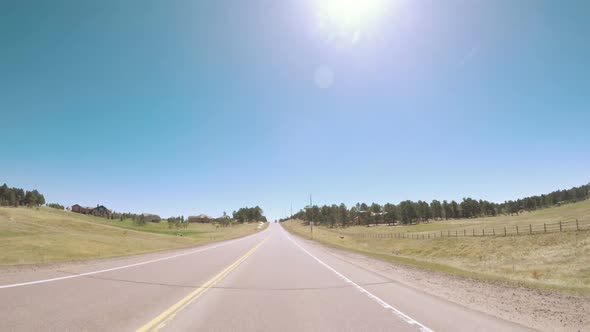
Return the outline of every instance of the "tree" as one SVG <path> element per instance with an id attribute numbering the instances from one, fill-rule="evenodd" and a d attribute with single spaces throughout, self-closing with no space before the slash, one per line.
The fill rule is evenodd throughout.
<path id="1" fill-rule="evenodd" d="M 143 215 L 139 215 L 134 218 L 134 224 L 140 226 L 144 226 L 146 223 L 146 219 Z"/>
<path id="2" fill-rule="evenodd" d="M 442 206 L 444 217 L 447 221 L 448 220 L 452 218 L 452 212 L 451 205 L 445 200 L 443 200 Z"/>
<path id="3" fill-rule="evenodd" d="M 415 203 L 409 200 L 408 200 L 401 202 L 399 206 L 400 214 L 400 218 L 403 224 L 408 224 L 417 219 L 417 213 L 415 205 Z"/>
<path id="4" fill-rule="evenodd" d="M 37 206 L 45 204 L 45 197 L 36 190 L 26 191 L 21 188 L 11 188 L 4 184 L 0 187 L 0 206 L 12 206 L 16 207 L 24 205 L 31 206 Z"/>
<path id="5" fill-rule="evenodd" d="M 417 217 L 422 221 L 426 221 L 430 219 L 432 215 L 431 212 L 429 205 L 425 202 L 420 200 L 416 203 Z"/>
<path id="6" fill-rule="evenodd" d="M 385 213 L 384 218 L 386 222 L 391 224 L 396 222 L 399 218 L 398 213 L 398 208 L 393 204 L 388 203 L 384 205 L 383 209 Z"/>
<path id="7" fill-rule="evenodd" d="M 64 210 L 64 206 L 57 203 L 50 203 L 46 205 L 48 206 L 48 207 L 60 210 Z"/>
<path id="8" fill-rule="evenodd" d="M 343 203 L 341 203 L 338 208 L 338 217 L 343 227 L 344 226 L 345 227 L 347 225 L 349 218 L 348 210 L 345 204 Z"/>
<path id="9" fill-rule="evenodd" d="M 263 214 L 263 210 L 258 206 L 253 208 L 245 207 L 233 212 L 233 218 L 241 222 L 261 221 L 266 222 L 267 220 Z"/>
<path id="10" fill-rule="evenodd" d="M 361 225 L 367 225 L 371 222 L 369 206 L 365 203 L 361 203 L 359 206 L 359 210 L 357 212 L 358 223 Z"/>
<path id="11" fill-rule="evenodd" d="M 458 218 L 460 217 L 460 213 L 459 206 L 457 202 L 453 200 L 450 204 L 451 206 L 451 218 Z"/>
<path id="12" fill-rule="evenodd" d="M 442 219 L 471 218 L 485 216 L 494 216 L 498 214 L 517 214 L 523 209 L 530 211 L 551 206 L 557 204 L 567 203 L 590 198 L 590 184 L 583 185 L 565 190 L 559 190 L 546 194 L 526 197 L 513 201 L 506 201 L 502 203 L 495 203 L 484 200 L 477 200 L 467 197 L 460 202 L 443 200 L 442 203 L 435 199 L 429 204 L 423 201 L 414 202 L 409 200 L 401 202 L 397 205 L 387 203 L 382 207 L 375 202 L 369 206 L 365 203 L 357 203 L 348 210 L 344 204 L 318 207 L 319 206 L 308 207 L 296 213 L 293 217 L 309 221 L 313 218 L 314 222 L 334 226 L 338 221 L 345 225 L 349 222 L 358 225 L 384 221 L 391 223 L 399 220 L 404 224 L 432 219 Z M 8 197 L 10 189 L 3 185 L 0 189 L 0 204 L 11 204 L 15 200 Z"/>
<path id="13" fill-rule="evenodd" d="M 443 213 L 441 202 L 437 200 L 433 200 L 430 205 L 430 206 L 432 213 L 432 217 L 437 220 L 440 219 L 442 219 Z"/>
<path id="14" fill-rule="evenodd" d="M 353 206 L 350 210 L 349 213 L 349 217 L 353 224 L 358 225 L 360 224 L 359 215 L 358 211 L 359 211 L 357 206 Z"/>
<path id="15" fill-rule="evenodd" d="M 378 224 L 381 222 L 382 222 L 382 207 L 378 204 L 373 202 L 369 208 L 370 212 L 369 217 L 371 217 L 371 222 Z"/>

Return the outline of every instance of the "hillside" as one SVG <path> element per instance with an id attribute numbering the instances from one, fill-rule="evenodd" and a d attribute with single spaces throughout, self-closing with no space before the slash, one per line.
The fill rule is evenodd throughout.
<path id="1" fill-rule="evenodd" d="M 488 280 L 500 280 L 517 282 L 533 286 L 585 292 L 590 292 L 590 230 L 516 236 L 458 237 L 448 237 L 427 239 L 362 237 L 354 234 L 376 234 L 405 232 L 411 234 L 427 232 L 478 228 L 497 229 L 519 225 L 540 225 L 560 221 L 577 220 L 590 221 L 590 200 L 584 201 L 512 216 L 501 216 L 489 218 L 462 219 L 407 226 L 382 226 L 366 227 L 360 226 L 343 228 L 314 227 L 313 239 L 326 244 L 400 263 L 412 265 L 445 272 Z M 285 228 L 295 233 L 310 238 L 310 229 L 302 221 L 291 220 L 285 223 Z"/>
<path id="2" fill-rule="evenodd" d="M 258 231 L 255 224 L 238 225 L 217 228 L 213 225 L 205 224 L 191 224 L 188 229 L 168 229 L 166 223 L 137 226 L 130 221 L 121 221 L 111 220 L 43 207 L 39 208 L 18 208 L 0 207 L 0 265 L 26 264 L 56 262 L 125 255 L 195 245 L 213 241 L 237 237 Z M 183 236 L 176 236 L 182 232 Z"/>
<path id="3" fill-rule="evenodd" d="M 426 223 L 405 226 L 401 225 L 393 227 L 382 225 L 371 227 L 350 227 L 342 229 L 343 232 L 379 233 L 384 232 L 411 232 L 420 233 L 424 232 L 455 231 L 478 229 L 500 229 L 504 227 L 511 229 L 518 225 L 525 228 L 530 225 L 538 227 L 544 224 L 554 224 L 560 221 L 565 222 L 575 222 L 575 220 L 590 222 L 590 198 L 576 203 L 565 204 L 560 206 L 536 210 L 529 212 L 524 211 L 517 215 L 500 215 L 492 217 L 469 218 L 433 221 Z"/>

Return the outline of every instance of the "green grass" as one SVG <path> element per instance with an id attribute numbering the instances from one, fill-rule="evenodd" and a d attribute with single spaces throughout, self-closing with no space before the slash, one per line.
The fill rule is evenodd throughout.
<path id="1" fill-rule="evenodd" d="M 515 216 L 436 222 L 430 224 L 398 227 L 377 226 L 373 227 L 353 227 L 337 230 L 321 227 L 314 227 L 314 240 L 333 246 L 401 263 L 480 279 L 509 281 L 535 287 L 557 289 L 585 293 L 590 293 L 590 231 L 554 233 L 521 236 L 475 237 L 447 237 L 427 240 L 359 238 L 346 233 L 389 232 L 396 232 L 400 229 L 411 232 L 420 232 L 469 227 L 474 224 L 480 227 L 501 227 L 519 224 L 540 223 L 559 220 L 574 219 L 590 219 L 590 201 L 581 202 Z M 297 234 L 309 237 L 309 227 L 298 221 L 289 221 L 284 224 L 287 229 Z"/>
<path id="2" fill-rule="evenodd" d="M 119 221 L 89 216 L 48 208 L 14 208 L 0 207 L 0 265 L 30 264 L 56 262 L 118 256 L 189 246 L 238 237 L 258 231 L 257 224 L 238 224 L 226 227 L 219 227 L 209 224 L 190 224 L 187 229 L 169 229 L 167 223 L 149 223 L 144 226 L 134 225 L 131 220 Z"/>

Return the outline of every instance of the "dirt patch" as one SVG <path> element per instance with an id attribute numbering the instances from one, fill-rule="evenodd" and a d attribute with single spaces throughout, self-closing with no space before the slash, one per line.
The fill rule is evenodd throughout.
<path id="1" fill-rule="evenodd" d="M 407 286 L 470 308 L 481 312 L 536 329 L 546 331 L 590 331 L 590 296 L 569 294 L 548 290 L 534 289 L 521 286 L 496 282 L 485 282 L 464 277 L 451 275 L 383 261 L 358 254 L 337 249 L 306 240 L 310 244 L 340 259 L 393 281 L 402 283 Z"/>

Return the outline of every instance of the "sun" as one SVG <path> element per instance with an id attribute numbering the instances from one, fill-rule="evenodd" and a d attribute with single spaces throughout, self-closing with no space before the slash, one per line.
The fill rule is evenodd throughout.
<path id="1" fill-rule="evenodd" d="M 323 24 L 327 24 L 334 25 L 338 28 L 343 29 L 348 29 L 361 30 L 374 21 L 387 10 L 391 0 L 315 0 L 314 3 L 317 9 L 318 17 Z"/>

